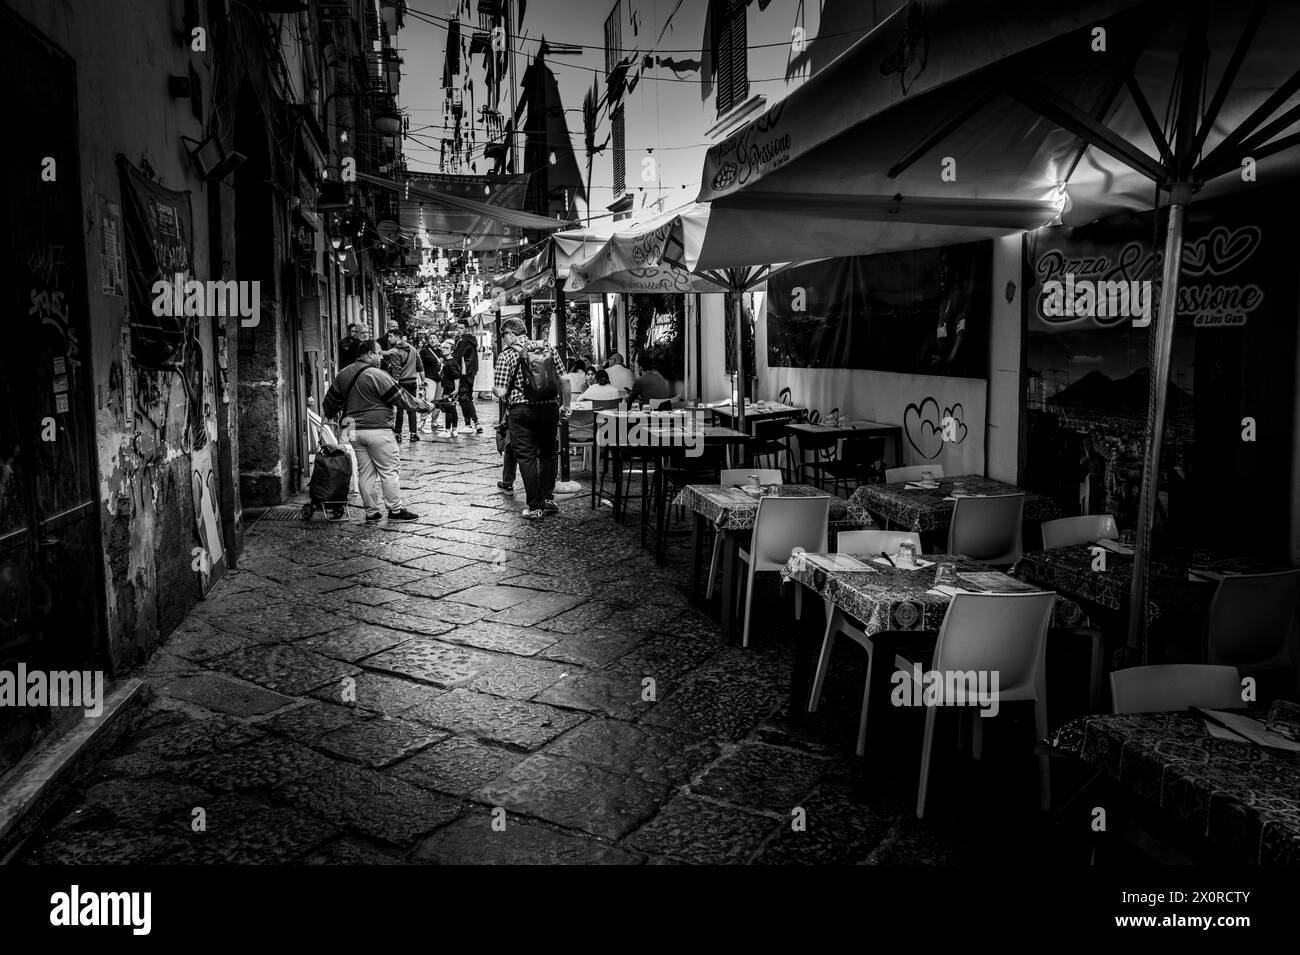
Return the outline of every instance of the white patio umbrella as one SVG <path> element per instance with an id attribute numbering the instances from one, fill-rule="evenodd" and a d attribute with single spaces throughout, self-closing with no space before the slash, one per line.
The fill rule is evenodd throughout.
<path id="1" fill-rule="evenodd" d="M 943 244 L 1062 222 L 1083 223 L 1113 212 L 1169 207 L 1158 316 L 1153 326 L 1147 434 L 1128 640 L 1146 658 L 1145 613 L 1150 535 L 1154 514 L 1185 210 L 1194 193 L 1206 198 L 1294 176 L 1300 168 L 1300 73 L 1294 53 L 1300 42 L 1300 0 L 1145 0 L 1089 0 L 1049 6 L 1024 0 L 913 0 L 780 103 L 708 151 L 699 199 L 711 201 L 719 236 L 744 238 L 730 246 L 722 240 L 699 254 L 703 265 L 758 263 L 772 258 L 863 254 Z"/>
<path id="2" fill-rule="evenodd" d="M 565 289 L 571 292 L 607 292 L 730 293 L 732 301 L 737 375 L 743 374 L 744 312 L 740 293 L 766 289 L 766 278 L 790 266 L 788 262 L 708 269 L 699 266 L 702 251 L 716 234 L 711 225 L 712 211 L 708 203 L 695 203 L 638 223 L 627 223 L 613 232 L 588 259 L 571 263 Z M 744 404 L 737 389 L 736 414 L 739 428 L 744 429 Z"/>

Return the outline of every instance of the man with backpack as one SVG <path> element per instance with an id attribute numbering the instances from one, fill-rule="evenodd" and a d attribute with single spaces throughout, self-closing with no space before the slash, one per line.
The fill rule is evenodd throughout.
<path id="1" fill-rule="evenodd" d="M 504 347 L 496 363 L 493 393 L 508 406 L 509 441 L 525 486 L 527 501 L 523 517 L 538 521 L 547 514 L 559 512 L 553 499 L 558 463 L 558 429 L 560 416 L 569 414 L 570 386 L 559 374 L 560 360 L 554 348 L 546 341 L 533 341 L 526 338 L 524 322 L 512 317 L 502 322 L 501 330 Z"/>

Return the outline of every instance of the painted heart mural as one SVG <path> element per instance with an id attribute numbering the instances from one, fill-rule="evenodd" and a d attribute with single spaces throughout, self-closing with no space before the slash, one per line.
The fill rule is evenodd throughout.
<path id="1" fill-rule="evenodd" d="M 918 455 L 927 460 L 933 460 L 941 454 L 943 449 L 943 419 L 953 417 L 955 424 L 955 439 L 952 444 L 962 444 L 969 432 L 964 421 L 964 410 L 960 402 L 942 409 L 934 396 L 928 396 L 919 403 L 909 404 L 904 411 L 903 429 L 907 439 Z"/>

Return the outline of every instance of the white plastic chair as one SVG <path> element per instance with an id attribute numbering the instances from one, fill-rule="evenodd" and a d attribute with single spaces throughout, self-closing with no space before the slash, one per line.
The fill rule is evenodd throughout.
<path id="1" fill-rule="evenodd" d="M 931 472 L 936 479 L 946 477 L 942 465 L 927 465 L 905 466 L 885 469 L 885 483 L 896 483 L 908 481 L 917 481 L 921 479 L 924 472 Z"/>
<path id="2" fill-rule="evenodd" d="M 720 485 L 724 487 L 744 485 L 748 483 L 750 476 L 757 474 L 761 484 L 766 485 L 774 484 L 783 485 L 783 475 L 780 469 L 764 468 L 754 469 L 723 469 L 720 473 Z M 721 555 L 722 534 L 715 535 L 706 588 L 706 599 L 712 598 Z"/>
<path id="3" fill-rule="evenodd" d="M 892 555 L 898 553 L 898 545 L 903 542 L 910 542 L 915 546 L 917 554 L 921 553 L 921 540 L 918 532 L 871 529 L 867 530 L 844 531 L 837 533 L 836 544 L 837 552 L 847 554 L 877 556 L 882 552 Z"/>
<path id="4" fill-rule="evenodd" d="M 1035 739 L 1043 739 L 1048 733 L 1045 662 L 1046 639 L 1056 595 L 1053 591 L 1021 594 L 954 594 L 939 633 L 930 670 L 942 674 L 966 672 L 998 674 L 997 705 L 1009 702 L 1034 701 Z M 932 760 L 937 707 L 929 706 L 926 713 L 916 813 L 924 819 Z M 1050 781 L 1047 755 L 1038 755 L 1041 808 L 1050 809 Z M 973 714 L 972 748 L 975 759 L 982 756 L 982 714 Z M 902 657 L 895 660 L 909 679 L 913 676 Z M 942 692 L 945 705 L 959 702 L 947 699 L 949 688 L 946 678 Z"/>
<path id="5" fill-rule="evenodd" d="M 754 578 L 756 573 L 783 570 L 796 546 L 812 553 L 825 553 L 827 549 L 828 522 L 831 496 L 812 497 L 760 497 L 750 550 L 739 549 L 739 558 L 747 567 L 744 589 L 744 619 L 741 644 L 747 648 L 749 640 Z M 802 589 L 796 592 L 796 617 L 800 613 Z M 736 597 L 738 612 L 740 597 L 739 590 Z"/>
<path id="6" fill-rule="evenodd" d="M 1111 514 L 1069 517 L 1043 522 L 1041 528 L 1044 549 L 1059 548 L 1102 540 L 1118 540 L 1119 532 L 1115 519 Z"/>
<path id="7" fill-rule="evenodd" d="M 1113 709 L 1116 714 L 1130 713 L 1181 711 L 1193 706 L 1215 709 L 1242 708 L 1242 688 L 1238 671 L 1232 666 L 1184 664 L 1163 664 L 1135 667 L 1113 671 L 1110 675 Z"/>
<path id="8" fill-rule="evenodd" d="M 1297 604 L 1300 600 L 1300 569 L 1273 573 L 1225 576 L 1219 585 L 1210 606 L 1208 617 L 1206 659 L 1209 664 L 1228 664 L 1247 674 L 1294 667 Z"/>
<path id="9" fill-rule="evenodd" d="M 947 552 L 994 565 L 1009 565 L 1018 560 L 1022 552 L 1022 527 L 1025 492 L 983 497 L 959 497 L 955 503 L 949 531 Z"/>
<path id="10" fill-rule="evenodd" d="M 827 600 L 827 624 L 815 674 L 808 710 L 816 713 L 827 674 L 835 636 L 843 634 L 862 646 L 869 658 L 873 650 L 871 641 L 860 622 Z M 915 532 L 872 530 L 838 532 L 836 549 L 838 553 L 876 555 L 881 552 L 896 553 L 898 542 L 909 541 L 915 545 L 918 554 L 921 550 L 920 534 Z M 869 712 L 870 676 L 868 672 L 863 698 L 856 748 L 857 756 L 864 756 Z"/>

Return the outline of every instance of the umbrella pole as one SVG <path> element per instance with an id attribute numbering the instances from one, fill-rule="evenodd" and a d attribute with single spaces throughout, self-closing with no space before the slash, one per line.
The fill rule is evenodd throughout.
<path id="1" fill-rule="evenodd" d="M 554 282 L 556 335 L 558 344 L 557 351 L 563 365 L 558 371 L 562 377 L 566 372 L 568 363 L 567 344 L 567 318 L 563 284 L 559 279 L 558 269 L 554 269 Z M 562 417 L 560 423 L 560 481 L 568 482 L 571 478 L 569 452 L 569 423 L 567 418 Z"/>
<path id="2" fill-rule="evenodd" d="M 1176 185 L 1172 188 L 1162 270 L 1160 305 L 1151 332 L 1154 337 L 1150 378 L 1147 429 L 1148 439 L 1141 486 L 1128 623 L 1128 648 L 1137 651 L 1139 662 L 1145 666 L 1150 656 L 1146 620 L 1148 565 L 1155 507 L 1159 491 L 1159 471 L 1173 335 L 1175 327 L 1185 208 L 1190 196 L 1190 186 Z"/>
<path id="3" fill-rule="evenodd" d="M 744 382 L 744 326 L 743 306 L 740 292 L 732 291 L 731 296 L 733 308 L 735 365 L 734 409 L 737 430 L 744 432 L 747 430 L 745 417 Z"/>

